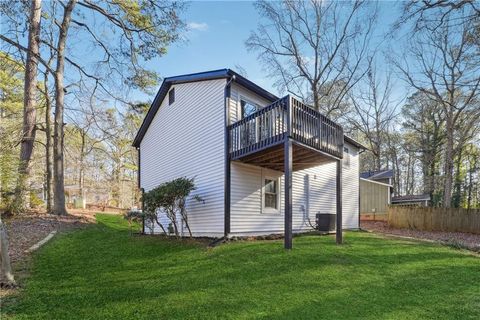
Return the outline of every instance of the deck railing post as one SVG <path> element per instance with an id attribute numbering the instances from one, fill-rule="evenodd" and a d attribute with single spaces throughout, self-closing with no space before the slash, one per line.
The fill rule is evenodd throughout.
<path id="1" fill-rule="evenodd" d="M 287 128 L 286 133 L 287 138 L 292 136 L 292 98 L 289 94 L 287 97 L 286 114 L 286 124 Z"/>
<path id="2" fill-rule="evenodd" d="M 336 243 L 338 244 L 343 244 L 342 223 L 342 159 L 338 159 L 336 165 L 336 220 Z"/>

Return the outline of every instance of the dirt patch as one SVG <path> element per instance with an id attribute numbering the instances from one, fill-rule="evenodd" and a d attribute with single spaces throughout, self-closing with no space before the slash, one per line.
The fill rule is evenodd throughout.
<path id="1" fill-rule="evenodd" d="M 3 221 L 6 227 L 9 241 L 9 254 L 13 270 L 17 283 L 21 284 L 22 280 L 28 273 L 28 259 L 31 253 L 27 250 L 46 237 L 55 230 L 57 234 L 66 231 L 83 227 L 95 222 L 95 214 L 92 212 L 72 212 L 66 216 L 58 216 L 37 212 L 31 212 L 29 213 L 9 218 L 4 218 Z M 16 290 L 5 290 L 4 287 L 1 291 L 0 298 L 11 294 Z"/>
<path id="2" fill-rule="evenodd" d="M 380 221 L 361 221 L 361 228 L 370 231 L 377 233 L 386 234 L 430 240 L 451 246 L 468 249 L 476 252 L 480 252 L 480 235 L 467 233 L 457 232 L 424 231 L 405 229 L 395 229 L 388 226 L 386 222 Z"/>
<path id="3" fill-rule="evenodd" d="M 55 231 L 60 232 L 85 226 L 86 224 L 94 222 L 95 218 L 94 215 L 89 215 L 71 214 L 67 216 L 58 216 L 46 214 L 28 214 L 4 220 L 7 229 L 9 240 L 9 251 L 11 262 L 14 264 L 25 257 L 29 253 L 25 252 L 32 246 L 46 237 L 50 232 Z"/>

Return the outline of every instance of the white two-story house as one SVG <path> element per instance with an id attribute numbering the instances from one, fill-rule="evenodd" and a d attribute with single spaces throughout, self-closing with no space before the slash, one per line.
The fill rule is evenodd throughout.
<path id="1" fill-rule="evenodd" d="M 311 231 L 319 215 L 335 214 L 337 241 L 341 242 L 342 229 L 359 229 L 359 151 L 365 147 L 345 135 L 341 126 L 291 96 L 278 97 L 229 69 L 211 71 L 165 78 L 153 102 L 133 143 L 139 153 L 139 187 L 148 191 L 164 182 L 180 177 L 195 177 L 196 193 L 203 198 L 203 202 L 191 200 L 187 205 L 190 226 L 194 236 L 224 237 L 285 233 L 285 248 L 292 248 L 292 233 Z M 154 227 L 151 231 L 158 232 Z"/>

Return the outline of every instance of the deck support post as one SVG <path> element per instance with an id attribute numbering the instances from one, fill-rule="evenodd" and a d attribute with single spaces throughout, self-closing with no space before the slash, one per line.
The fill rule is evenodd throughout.
<path id="1" fill-rule="evenodd" d="M 292 143 L 291 139 L 287 137 L 284 147 L 284 166 L 285 170 L 284 189 L 285 198 L 284 231 L 284 249 L 292 249 L 292 208 L 293 210 L 292 201 L 292 173 L 293 151 Z"/>
<path id="2" fill-rule="evenodd" d="M 230 232 L 230 219 L 231 197 L 231 165 L 230 160 L 228 157 L 225 162 L 226 162 L 225 167 L 225 181 L 224 208 L 224 212 L 225 210 L 224 219 L 225 219 L 224 224 L 224 236 L 227 237 Z"/>
<path id="3" fill-rule="evenodd" d="M 227 81 L 224 90 L 224 235 L 225 239 L 229 235 L 231 228 L 230 215 L 231 217 L 231 158 L 230 153 L 231 139 L 228 127 L 229 123 L 229 111 L 231 88 L 231 82 L 235 80 L 235 75 Z"/>
<path id="4" fill-rule="evenodd" d="M 339 159 L 336 164 L 336 244 L 342 244 L 343 242 L 342 225 L 342 161 L 343 160 Z"/>

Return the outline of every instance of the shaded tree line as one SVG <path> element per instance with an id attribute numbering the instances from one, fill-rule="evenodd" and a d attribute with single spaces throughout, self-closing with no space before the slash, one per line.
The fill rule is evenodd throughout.
<path id="1" fill-rule="evenodd" d="M 22 213 L 29 205 L 29 196 L 34 190 L 33 186 L 39 182 L 32 173 L 41 158 L 46 195 L 47 209 L 54 214 L 66 214 L 65 197 L 65 183 L 75 180 L 81 193 L 85 186 L 86 168 L 105 168 L 104 177 L 121 184 L 127 177 L 130 182 L 136 166 L 128 141 L 132 138 L 133 124 L 125 131 L 124 122 L 138 116 L 133 110 L 136 104 L 128 98 L 133 89 L 147 92 L 158 83 L 159 77 L 157 73 L 145 67 L 147 61 L 165 54 L 168 46 L 179 39 L 184 23 L 180 16 L 185 4 L 174 1 L 152 1 L 148 0 L 109 2 L 84 0 L 52 1 L 31 0 L 18 2 L 1 2 L 0 7 L 2 30 L 0 37 L 2 54 L 23 67 L 22 74 L 16 78 L 23 83 L 23 98 L 22 123 L 18 141 L 10 151 L 18 152 L 16 180 L 12 198 L 7 202 L 5 196 L 2 205 L 11 213 Z M 93 157 L 100 162 L 101 157 L 90 155 L 102 153 L 108 164 L 92 166 Z M 109 192 L 119 198 L 119 192 L 114 186 Z M 75 171 L 66 164 L 75 164 Z M 3 188 L 2 194 L 12 192 Z M 2 99 L 10 99 L 4 92 Z"/>
<path id="2" fill-rule="evenodd" d="M 280 92 L 288 91 L 323 113 L 341 123 L 349 134 L 365 144 L 369 150 L 362 155 L 362 170 L 394 169 L 394 190 L 397 195 L 424 193 L 430 194 L 433 206 L 480 207 L 479 169 L 480 71 L 480 7 L 478 2 L 472 1 L 425 0 L 399 3 L 400 14 L 389 28 L 378 25 L 379 6 L 377 2 L 361 1 L 343 2 L 291 1 L 287 0 L 278 2 L 258 1 L 256 7 L 262 18 L 257 29 L 252 32 L 246 43 L 247 48 L 257 53 L 268 75 L 275 80 L 275 85 Z M 390 29 L 383 33 L 377 31 L 382 28 Z"/>

